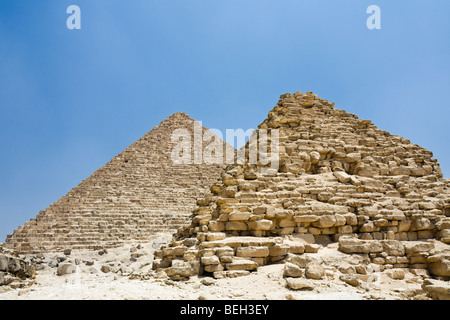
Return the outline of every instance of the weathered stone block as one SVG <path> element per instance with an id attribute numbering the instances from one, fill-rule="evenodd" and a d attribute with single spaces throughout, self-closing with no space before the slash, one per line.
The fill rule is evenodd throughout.
<path id="1" fill-rule="evenodd" d="M 258 267 L 258 263 L 255 262 L 251 260 L 236 260 L 229 264 L 226 264 L 226 269 L 229 270 L 245 270 L 249 271 L 256 270 Z"/>
<path id="2" fill-rule="evenodd" d="M 337 171 L 332 174 L 338 179 L 338 181 L 342 183 L 346 183 L 350 181 L 350 176 L 346 173 L 342 171 Z"/>
<path id="3" fill-rule="evenodd" d="M 290 246 L 286 244 L 277 244 L 273 246 L 270 246 L 269 249 L 269 255 L 272 256 L 282 256 L 287 254 L 290 248 Z"/>
<path id="4" fill-rule="evenodd" d="M 318 216 L 314 215 L 297 215 L 293 217 L 293 220 L 297 223 L 311 223 L 316 221 L 320 218 Z"/>
<path id="5" fill-rule="evenodd" d="M 290 277 L 286 278 L 286 283 L 289 288 L 293 290 L 313 290 L 315 287 L 314 283 L 310 280 L 309 280 L 302 278 L 297 278 Z"/>
<path id="6" fill-rule="evenodd" d="M 410 255 L 419 253 L 423 253 L 430 252 L 433 248 L 434 250 L 434 244 L 431 242 L 426 242 L 420 241 L 422 242 L 406 242 L 402 243 L 404 244 L 406 254 L 410 254 Z"/>
<path id="7" fill-rule="evenodd" d="M 312 262 L 307 265 L 305 269 L 305 273 L 306 277 L 317 280 L 322 278 L 324 276 L 325 272 L 324 268 L 318 263 L 314 262 Z"/>
<path id="8" fill-rule="evenodd" d="M 75 273 L 76 271 L 76 266 L 70 263 L 60 263 L 57 270 L 57 275 L 61 276 Z"/>
<path id="9" fill-rule="evenodd" d="M 229 214 L 229 221 L 246 221 L 250 219 L 251 214 L 248 212 L 234 212 Z"/>
<path id="10" fill-rule="evenodd" d="M 339 240 L 339 248 L 342 252 L 347 253 L 375 253 L 383 251 L 383 247 L 382 243 L 378 241 L 368 240 L 362 240 L 344 237 L 340 237 Z"/>
<path id="11" fill-rule="evenodd" d="M 312 223 L 312 224 L 314 227 L 323 228 L 328 228 L 333 227 L 336 223 L 336 219 L 335 215 L 322 215 L 324 216 L 320 216 L 318 220 Z"/>
<path id="12" fill-rule="evenodd" d="M 220 264 L 220 262 L 219 257 L 215 256 L 201 257 L 201 261 L 202 265 L 216 265 Z"/>
<path id="13" fill-rule="evenodd" d="M 425 230 L 429 230 L 433 228 L 433 225 L 428 218 L 424 218 L 413 219 L 410 229 L 412 231 Z"/>

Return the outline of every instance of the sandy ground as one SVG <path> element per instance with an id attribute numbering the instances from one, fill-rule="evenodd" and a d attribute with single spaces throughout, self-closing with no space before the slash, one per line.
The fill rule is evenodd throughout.
<path id="1" fill-rule="evenodd" d="M 326 264 L 326 274 L 322 280 L 312 280 L 315 285 L 314 290 L 300 291 L 289 289 L 283 276 L 283 263 L 259 267 L 257 271 L 245 276 L 234 278 L 214 279 L 210 277 L 192 277 L 187 281 L 172 281 L 166 278 L 158 279 L 152 275 L 151 265 L 154 250 L 152 241 L 146 244 L 141 244 L 141 249 L 136 250 L 136 244 L 128 244 L 121 248 L 111 249 L 105 254 L 99 255 L 97 251 L 84 251 L 72 252 L 65 260 L 76 264 L 76 273 L 61 276 L 57 276 L 57 268 L 48 266 L 49 262 L 58 257 L 65 257 L 62 253 L 45 255 L 44 269 L 37 271 L 35 282 L 31 287 L 12 289 L 0 288 L 0 300 L 147 300 L 218 300 L 243 300 L 321 300 L 406 299 L 416 295 L 420 290 L 423 279 L 408 272 L 403 280 L 394 280 L 382 272 L 375 281 L 363 287 L 354 287 L 345 283 L 338 278 L 340 274 L 335 267 L 341 263 L 347 263 L 350 256 L 339 252 L 336 244 L 320 249 L 316 254 L 321 256 Z M 112 270 L 106 273 L 101 270 L 106 264 Z M 135 259 L 131 259 L 132 252 L 142 255 Z"/>

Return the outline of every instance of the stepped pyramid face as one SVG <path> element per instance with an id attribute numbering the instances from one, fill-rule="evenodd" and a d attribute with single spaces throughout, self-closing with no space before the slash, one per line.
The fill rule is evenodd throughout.
<path id="1" fill-rule="evenodd" d="M 278 171 L 270 168 L 272 174 L 267 174 L 269 165 L 253 164 L 248 161 L 250 152 L 246 152 L 247 160 L 244 164 L 234 164 L 227 167 L 220 183 L 212 186 L 211 191 L 194 210 L 194 217 L 191 223 L 180 230 L 171 246 L 157 253 L 154 268 L 160 270 L 166 266 L 168 275 L 175 279 L 182 278 L 190 272 L 195 274 L 203 270 L 219 277 L 228 272 L 254 270 L 257 265 L 273 263 L 282 259 L 289 253 L 297 253 L 301 246 L 295 241 L 289 245 L 282 239 L 300 240 L 311 243 L 335 242 L 343 235 L 352 236 L 361 240 L 394 240 L 401 241 L 429 239 L 439 239 L 445 243 L 450 243 L 450 182 L 443 178 L 439 165 L 430 152 L 408 140 L 379 129 L 369 121 L 360 119 L 356 116 L 334 108 L 334 104 L 320 98 L 310 92 L 304 94 L 298 93 L 281 95 L 279 102 L 254 134 L 259 139 L 261 132 L 277 130 L 279 157 Z"/>
<path id="2" fill-rule="evenodd" d="M 198 198 L 202 197 L 206 190 L 219 179 L 224 167 L 222 164 L 192 164 L 194 163 L 177 164 L 172 161 L 172 152 L 178 141 L 172 137 L 174 130 L 183 130 L 193 136 L 195 128 L 202 134 L 210 131 L 184 113 L 176 113 L 166 119 L 98 170 L 63 197 L 39 213 L 37 217 L 16 230 L 13 235 L 7 237 L 6 245 L 22 253 L 30 253 L 56 251 L 67 249 L 90 249 L 98 247 L 114 247 L 128 240 L 145 240 L 155 232 L 175 230 L 187 222 Z"/>

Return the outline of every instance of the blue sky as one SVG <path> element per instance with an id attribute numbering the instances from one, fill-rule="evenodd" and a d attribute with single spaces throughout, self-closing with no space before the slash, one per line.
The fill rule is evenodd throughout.
<path id="1" fill-rule="evenodd" d="M 60 197 L 172 113 L 182 110 L 208 127 L 224 130 L 228 128 L 256 128 L 284 92 L 311 91 L 336 103 L 336 107 L 373 121 L 379 128 L 404 137 L 432 151 L 440 163 L 445 177 L 450 177 L 449 119 L 450 57 L 450 2 L 446 0 L 419 1 L 349 0 L 169 0 L 42 0 L 0 0 L 0 240 Z M 81 8 L 81 30 L 68 30 L 66 8 L 73 3 Z M 368 30 L 366 8 L 373 3 L 381 8 L 381 30 Z"/>

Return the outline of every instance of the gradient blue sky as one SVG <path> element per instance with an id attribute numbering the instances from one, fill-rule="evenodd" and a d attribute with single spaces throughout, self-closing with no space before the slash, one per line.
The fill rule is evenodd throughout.
<path id="1" fill-rule="evenodd" d="M 284 92 L 312 91 L 322 98 L 336 102 L 336 107 L 373 121 L 379 128 L 404 137 L 432 151 L 441 164 L 445 177 L 450 177 L 449 121 L 450 57 L 450 0 L 417 1 L 353 0 L 157 0 L 0 0 L 0 242 L 17 227 L 36 215 L 172 113 L 182 111 L 211 128 L 256 128 Z M 82 30 L 66 29 L 66 7 L 78 4 L 82 12 Z M 366 29 L 367 8 L 372 3 L 381 7 L 382 30 Z"/>

